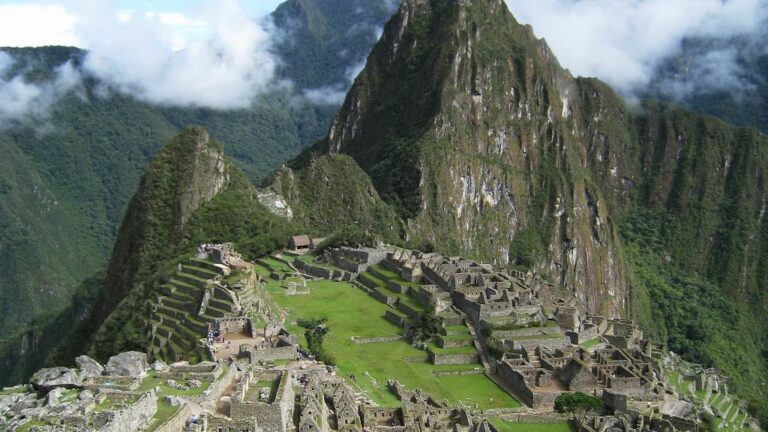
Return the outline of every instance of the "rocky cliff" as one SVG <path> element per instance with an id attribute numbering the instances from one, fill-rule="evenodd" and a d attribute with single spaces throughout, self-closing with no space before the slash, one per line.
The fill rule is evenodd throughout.
<path id="1" fill-rule="evenodd" d="M 610 175 L 611 161 L 591 149 L 591 119 L 582 107 L 583 86 L 561 68 L 544 42 L 536 39 L 531 29 L 516 22 L 502 1 L 407 1 L 389 23 L 332 126 L 324 151 L 351 155 L 370 176 L 382 198 L 395 207 L 407 224 L 407 238 L 433 244 L 445 252 L 466 254 L 502 265 L 536 265 L 578 295 L 592 311 L 618 316 L 627 311 L 626 290 L 616 226 L 610 215 L 615 189 L 602 180 Z"/>
<path id="2" fill-rule="evenodd" d="M 518 24 L 502 0 L 407 0 L 388 24 L 333 123 L 327 138 L 293 164 L 292 176 L 309 191 L 330 178 L 305 174 L 321 155 L 349 155 L 369 177 L 378 194 L 356 193 L 361 202 L 378 196 L 397 212 L 405 227 L 403 241 L 510 266 L 530 267 L 552 278 L 563 289 L 573 292 L 591 312 L 615 316 L 635 315 L 651 334 L 694 360 L 726 369 L 745 393 L 760 392 L 753 377 L 766 377 L 765 339 L 744 336 L 767 325 L 759 319 L 766 311 L 766 283 L 759 266 L 766 261 L 766 180 L 768 138 L 754 130 L 734 128 L 718 120 L 652 102 L 630 107 L 606 85 L 594 79 L 575 78 L 560 66 L 545 42 L 536 38 L 531 28 Z M 305 213 L 319 211 L 318 202 L 304 199 Z"/>

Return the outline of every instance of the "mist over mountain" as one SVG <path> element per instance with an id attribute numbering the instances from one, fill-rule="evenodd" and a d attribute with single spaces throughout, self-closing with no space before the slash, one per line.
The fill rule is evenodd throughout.
<path id="1" fill-rule="evenodd" d="M 343 234 L 467 256 L 510 269 L 535 270 L 559 289 L 578 298 L 591 313 L 636 319 L 648 334 L 687 358 L 726 371 L 757 414 L 766 417 L 766 281 L 761 272 L 768 260 L 766 135 L 645 98 L 666 100 L 745 126 L 766 128 L 766 50 L 762 44 L 765 4 L 759 1 L 631 2 L 408 0 L 398 9 L 392 0 L 288 0 L 265 22 L 246 21 L 233 1 L 213 15 L 212 37 L 179 52 L 151 17 L 108 18 L 109 9 L 89 12 L 106 20 L 89 31 L 110 33 L 91 51 L 62 47 L 0 50 L 0 97 L 10 101 L 0 109 L 0 226 L 0 331 L 11 336 L 0 343 L 0 365 L 11 371 L 0 383 L 20 380 L 51 359 L 67 361 L 83 350 L 101 358 L 116 350 L 145 348 L 144 325 L 149 298 L 178 253 L 210 238 L 239 241 L 255 258 L 292 231 L 305 230 L 316 235 Z M 254 199 L 254 184 L 268 178 L 270 187 L 285 198 L 297 216 L 290 224 L 267 213 Z M 221 172 L 186 160 L 201 153 L 223 165 Z M 188 206 L 185 193 L 201 183 L 204 198 Z M 147 40 L 131 41 L 131 33 L 147 32 Z M 241 23 L 242 35 L 226 24 Z"/>
<path id="2" fill-rule="evenodd" d="M 251 22 L 232 27 L 233 19 L 246 19 L 241 10 L 231 5 L 212 14 L 220 32 L 178 54 L 157 20 L 141 16 L 116 21 L 105 4 L 87 12 L 93 19 L 84 24 L 98 27 L 80 30 L 98 41 L 94 51 L 63 47 L 0 49 L 0 146 L 5 156 L 0 174 L 0 225 L 0 254 L 4 258 L 0 268 L 0 330 L 6 333 L 21 329 L 35 317 L 61 308 L 78 284 L 105 264 L 127 205 L 149 160 L 163 143 L 188 124 L 204 124 L 215 138 L 227 142 L 227 150 L 252 180 L 260 179 L 324 135 L 341 98 L 314 89 L 328 89 L 343 94 L 377 38 L 377 28 L 391 15 L 391 4 L 384 1 L 337 2 L 289 0 L 274 14 L 274 24 Z M 149 34 L 146 40 L 131 34 Z"/>

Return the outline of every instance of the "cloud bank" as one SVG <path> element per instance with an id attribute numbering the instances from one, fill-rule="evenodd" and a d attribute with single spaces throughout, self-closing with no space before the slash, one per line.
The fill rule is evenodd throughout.
<path id="1" fill-rule="evenodd" d="M 83 1 L 75 11 L 80 18 L 74 29 L 77 37 L 89 51 L 83 66 L 85 72 L 96 77 L 109 86 L 143 101 L 156 105 L 209 108 L 222 110 L 247 108 L 252 104 L 254 97 L 268 89 L 274 78 L 277 61 L 271 53 L 272 39 L 268 26 L 250 18 L 238 0 L 219 0 L 206 2 L 189 15 L 174 14 L 118 13 L 113 4 L 102 0 Z"/>
<path id="2" fill-rule="evenodd" d="M 506 0 L 511 10 L 519 21 L 532 25 L 538 36 L 546 39 L 563 66 L 569 68 L 575 75 L 599 77 L 625 95 L 631 95 L 644 90 L 654 77 L 659 67 L 671 57 L 681 54 L 682 44 L 686 39 L 695 38 L 722 40 L 736 37 L 761 38 L 768 18 L 768 1 L 761 0 Z M 706 53 L 702 58 L 693 59 L 689 67 L 698 68 L 693 72 L 703 79 L 702 85 L 723 87 L 740 85 L 736 57 L 731 49 L 723 48 Z M 670 82 L 668 86 L 671 91 L 684 91 Z"/>
<path id="3" fill-rule="evenodd" d="M 273 45 L 273 30 L 267 21 L 252 19 L 239 0 L 205 0 L 185 13 L 152 13 L 121 10 L 114 0 L 73 0 L 61 5 L 0 5 L 0 13 L 11 12 L 22 22 L 43 28 L 60 19 L 62 28 L 52 28 L 51 32 L 58 34 L 62 44 L 72 44 L 88 50 L 82 64 L 77 70 L 69 62 L 57 68 L 49 81 L 32 83 L 24 78 L 25 69 L 11 74 L 15 61 L 7 52 L 0 52 L 0 129 L 23 121 L 48 119 L 51 106 L 68 92 L 80 85 L 85 76 L 95 78 L 100 86 L 98 94 L 108 95 L 112 92 L 119 92 L 154 105 L 165 106 L 207 108 L 219 110 L 245 109 L 251 107 L 255 98 L 276 84 L 275 73 L 278 61 L 270 51 Z M 21 43 L 40 46 L 40 41 L 23 39 Z M 2 37 L 9 29 L 0 27 L 0 41 L 9 39 Z"/>
<path id="4" fill-rule="evenodd" d="M 16 65 L 16 61 L 5 52 L 0 51 L 0 131 L 21 121 L 33 121 L 37 127 L 48 121 L 51 106 L 63 96 L 79 87 L 81 83 L 81 77 L 69 61 L 55 69 L 53 78 L 42 83 L 34 83 L 29 81 L 20 74 L 9 77 L 11 69 Z"/>

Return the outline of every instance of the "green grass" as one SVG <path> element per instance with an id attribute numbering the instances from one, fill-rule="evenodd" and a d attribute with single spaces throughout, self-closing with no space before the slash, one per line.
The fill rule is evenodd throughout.
<path id="1" fill-rule="evenodd" d="M 160 387 L 160 391 L 157 395 L 160 400 L 167 395 L 180 396 L 199 396 L 209 387 L 210 383 L 204 382 L 202 384 L 199 388 L 192 388 L 189 390 L 179 390 L 168 387 L 166 379 L 159 378 L 155 376 L 155 372 L 151 372 L 149 376 L 143 380 L 140 386 L 137 390 L 139 392 L 147 392 L 158 386 Z M 178 384 L 186 385 L 186 383 L 182 380 L 177 380 Z"/>
<path id="2" fill-rule="evenodd" d="M 18 430 L 20 432 L 27 432 L 33 427 L 39 426 L 40 427 L 48 426 L 48 423 L 41 421 L 33 420 L 23 424 Z"/>
<path id="3" fill-rule="evenodd" d="M 310 254 L 305 254 L 307 255 L 301 255 L 294 257 L 295 262 L 296 261 L 300 261 L 309 264 L 317 265 L 317 263 L 315 263 L 315 256 Z"/>
<path id="4" fill-rule="evenodd" d="M 466 346 L 446 348 L 442 348 L 434 344 L 429 344 L 428 349 L 436 355 L 443 355 L 466 354 L 472 354 L 477 352 L 474 346 Z"/>
<path id="5" fill-rule="evenodd" d="M 157 411 L 153 420 L 147 431 L 153 431 L 169 419 L 178 411 L 180 407 L 174 407 L 169 403 L 164 400 L 164 398 L 159 398 L 157 404 Z"/>
<path id="6" fill-rule="evenodd" d="M 22 387 L 23 388 L 9 388 L 0 390 L 0 395 L 9 395 L 25 393 L 27 392 L 26 388 Z"/>
<path id="7" fill-rule="evenodd" d="M 327 318 L 330 331 L 324 341 L 324 347 L 335 356 L 341 375 L 346 378 L 353 373 L 356 378 L 355 384 L 377 403 L 386 407 L 399 407 L 399 401 L 386 387 L 388 378 L 396 379 L 410 389 L 420 388 L 440 400 L 444 399 L 454 403 L 469 399 L 483 408 L 519 407 L 520 403 L 490 380 L 485 375 L 445 376 L 436 377 L 432 372 L 438 370 L 445 370 L 428 363 L 426 353 L 401 340 L 376 344 L 356 345 L 351 340 L 351 336 L 370 337 L 389 336 L 399 334 L 401 330 L 382 317 L 390 309 L 351 284 L 327 281 L 313 281 L 308 283 L 312 293 L 305 296 L 285 296 L 278 284 L 268 283 L 267 288 L 279 305 L 289 310 L 289 330 L 303 335 L 303 330 L 291 323 L 298 318 Z M 376 387 L 366 374 L 366 370 L 378 382 Z M 470 369 L 475 365 L 468 365 Z"/>
<path id="8" fill-rule="evenodd" d="M 174 407 L 165 401 L 165 396 L 171 395 L 176 396 L 200 396 L 211 384 L 204 381 L 199 388 L 194 388 L 184 391 L 171 388 L 166 384 L 167 380 L 157 377 L 155 372 L 150 372 L 149 376 L 143 380 L 140 386 L 137 390 L 139 392 L 147 392 L 159 386 L 161 390 L 156 394 L 158 410 L 148 431 L 154 430 L 173 415 L 175 414 L 179 407 Z M 186 385 L 183 380 L 176 380 L 181 384 Z M 225 370 L 222 375 L 226 373 Z"/>
<path id="9" fill-rule="evenodd" d="M 293 270 L 288 266 L 284 263 L 273 258 L 269 257 L 265 257 L 260 259 L 266 263 L 270 266 L 275 270 L 281 272 L 292 272 Z"/>
<path id="10" fill-rule="evenodd" d="M 547 423 L 537 424 L 539 423 L 525 423 L 511 422 L 496 418 L 490 420 L 491 424 L 500 432 L 575 432 L 576 428 L 569 422 Z"/>
<path id="11" fill-rule="evenodd" d="M 413 288 L 417 288 L 421 285 L 415 282 L 409 282 L 402 279 L 400 275 L 388 269 L 384 265 L 378 264 L 371 267 L 384 277 L 401 285 L 405 285 Z"/>
<path id="12" fill-rule="evenodd" d="M 583 348 L 587 350 L 595 347 L 601 344 L 602 343 L 602 339 L 598 337 L 587 341 L 579 345 Z"/>
<path id="13" fill-rule="evenodd" d="M 465 340 L 472 339 L 471 335 L 468 331 L 464 334 L 460 334 L 440 335 L 441 339 L 448 341 L 461 340 Z"/>

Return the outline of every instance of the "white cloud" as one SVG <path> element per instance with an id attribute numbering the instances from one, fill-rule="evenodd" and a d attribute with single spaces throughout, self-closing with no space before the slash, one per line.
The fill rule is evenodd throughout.
<path id="1" fill-rule="evenodd" d="M 4 129 L 20 122 L 32 122 L 35 127 L 39 127 L 47 122 L 51 106 L 60 98 L 74 89 L 79 87 L 81 83 L 80 74 L 72 67 L 71 63 L 68 62 L 55 70 L 53 79 L 40 83 L 31 83 L 20 75 L 7 79 L 0 80 L 0 129 Z M 0 77 L 4 77 L 15 64 L 14 60 L 5 52 L 0 51 Z"/>
<path id="2" fill-rule="evenodd" d="M 752 35 L 760 31 L 768 16 L 768 2 L 763 0 L 513 0 L 507 0 L 510 9 L 521 22 L 531 24 L 538 35 L 545 38 L 563 65 L 577 75 L 599 77 L 624 94 L 630 94 L 645 87 L 653 76 L 656 69 L 666 58 L 680 51 L 682 40 L 691 37 L 727 38 L 739 35 Z M 733 56 L 710 57 L 709 67 L 713 70 L 733 70 Z M 712 65 L 713 60 L 724 61 L 720 68 Z"/>
<path id="3" fill-rule="evenodd" d="M 249 107 L 256 95 L 267 90 L 274 80 L 276 60 L 269 51 L 273 40 L 267 27 L 249 18 L 241 4 L 235 0 L 206 1 L 201 8 L 190 14 L 147 14 L 143 13 L 119 14 L 110 2 L 99 0 L 83 1 L 77 11 L 80 18 L 74 30 L 89 52 L 84 65 L 84 69 L 115 89 L 149 103 L 172 106 L 191 106 L 218 109 L 239 109 Z M 179 31 L 179 27 L 185 28 L 186 32 Z"/>
<path id="4" fill-rule="evenodd" d="M 0 9 L 0 46 L 9 47 L 32 47 L 50 45 L 57 45 L 78 46 L 79 42 L 74 33 L 74 26 L 78 18 L 63 6 L 52 4 L 1 4 Z"/>

